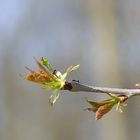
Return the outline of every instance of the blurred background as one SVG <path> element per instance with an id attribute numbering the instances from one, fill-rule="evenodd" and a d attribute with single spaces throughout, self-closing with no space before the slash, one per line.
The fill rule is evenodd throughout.
<path id="1" fill-rule="evenodd" d="M 101 100 L 108 97 L 103 95 L 86 93 L 78 93 L 74 94 L 67 91 L 62 91 L 59 99 L 52 109 L 48 102 L 51 92 L 41 89 L 39 85 L 23 80 L 18 74 L 27 75 L 27 72 L 24 67 L 25 65 L 34 69 L 38 69 L 33 59 L 35 56 L 38 60 L 44 55 L 56 69 L 64 72 L 69 65 L 81 64 L 80 69 L 72 73 L 68 80 L 77 79 L 81 82 L 90 85 L 125 88 L 135 88 L 135 84 L 140 81 L 140 2 L 137 0 L 65 0 L 0 0 L 0 140 L 109 140 L 140 140 L 140 97 L 135 97 L 128 101 L 128 104 L 123 113 L 119 113 L 113 110 L 98 122 L 94 121 L 95 114 L 83 110 L 90 105 L 85 101 L 85 97 L 92 99 Z"/>

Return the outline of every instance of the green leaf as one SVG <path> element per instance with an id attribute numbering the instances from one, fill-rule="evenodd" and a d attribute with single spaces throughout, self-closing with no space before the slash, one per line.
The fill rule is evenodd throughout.
<path id="1" fill-rule="evenodd" d="M 80 63 L 79 65 L 73 66 L 68 67 L 65 73 L 63 74 L 62 79 L 66 79 L 67 76 L 73 71 L 79 68 L 80 67 Z"/>
<path id="2" fill-rule="evenodd" d="M 116 112 L 117 111 L 121 113 L 123 112 L 124 108 L 127 104 L 119 102 L 118 103 L 116 108 Z"/>
<path id="3" fill-rule="evenodd" d="M 72 67 L 72 71 L 73 71 L 79 68 L 80 66 L 80 64 L 77 65 Z"/>
<path id="4" fill-rule="evenodd" d="M 59 90 L 55 90 L 54 92 L 50 97 L 49 102 L 52 107 L 56 101 L 59 97 Z"/>
<path id="5" fill-rule="evenodd" d="M 86 101 L 90 104 L 95 107 L 99 107 L 101 103 L 99 102 L 97 102 L 92 100 L 86 99 Z"/>
<path id="6" fill-rule="evenodd" d="M 73 71 L 79 68 L 81 66 L 79 65 L 75 65 L 77 66 L 72 66 L 68 67 L 66 71 L 67 75 Z"/>
<path id="7" fill-rule="evenodd" d="M 25 79 L 27 80 L 41 84 L 42 84 L 42 88 L 45 89 L 54 91 L 52 95 L 50 97 L 50 104 L 53 105 L 59 97 L 59 91 L 62 90 L 65 84 L 68 73 L 69 74 L 73 71 L 77 69 L 81 65 L 71 66 L 69 67 L 64 74 L 61 74 L 61 72 L 54 70 L 53 69 L 48 61 L 45 57 L 42 57 L 41 59 L 41 63 L 35 59 L 36 62 L 39 68 L 37 72 L 32 70 L 28 68 L 25 68 L 30 72 L 30 76 L 29 74 Z"/>
<path id="8" fill-rule="evenodd" d="M 48 68 L 48 70 L 52 72 L 53 70 L 52 66 L 50 64 L 46 58 L 44 57 L 42 57 L 41 60 L 42 64 Z"/>

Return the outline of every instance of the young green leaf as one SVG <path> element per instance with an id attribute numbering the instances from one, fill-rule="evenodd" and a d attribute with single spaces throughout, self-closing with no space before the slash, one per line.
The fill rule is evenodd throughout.
<path id="1" fill-rule="evenodd" d="M 49 102 L 52 107 L 56 101 L 59 97 L 60 93 L 59 95 L 59 90 L 55 90 L 54 92 L 50 97 Z"/>
<path id="2" fill-rule="evenodd" d="M 109 94 L 110 97 L 111 95 L 111 99 L 100 101 L 102 102 L 97 102 L 90 100 L 87 99 L 87 102 L 93 106 L 91 108 L 87 108 L 88 111 L 91 111 L 96 113 L 95 118 L 95 120 L 99 120 L 100 119 L 113 108 L 114 105 L 117 105 L 117 111 L 122 112 L 122 107 L 124 107 L 124 102 L 126 101 L 127 97 L 122 95 L 120 96 L 116 96 L 113 94 Z"/>
<path id="3" fill-rule="evenodd" d="M 47 67 L 50 72 L 54 71 L 53 70 L 52 66 L 50 64 L 46 58 L 44 57 L 42 57 L 41 60 L 42 64 Z"/>
<path id="4" fill-rule="evenodd" d="M 34 82 L 38 83 L 43 85 L 43 89 L 53 90 L 55 92 L 51 95 L 50 100 L 51 105 L 53 105 L 59 97 L 59 92 L 64 86 L 66 81 L 67 75 L 71 73 L 72 71 L 77 69 L 79 66 L 80 65 L 74 66 L 72 66 L 68 68 L 64 74 L 61 74 L 61 72 L 54 70 L 56 71 L 54 71 L 49 63 L 46 58 L 42 57 L 41 60 L 42 63 L 41 63 L 35 59 L 36 62 L 38 66 L 38 70 L 37 72 L 27 67 L 26 68 L 30 73 L 29 75 L 24 78 L 24 79 Z"/>

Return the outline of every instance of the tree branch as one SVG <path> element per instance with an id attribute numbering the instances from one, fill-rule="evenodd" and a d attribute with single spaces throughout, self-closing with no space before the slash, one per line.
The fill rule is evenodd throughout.
<path id="1" fill-rule="evenodd" d="M 72 92 L 86 92 L 105 93 L 109 95 L 110 97 L 110 99 L 105 100 L 97 102 L 97 101 L 92 100 L 88 99 L 86 100 L 92 107 L 85 109 L 96 113 L 95 118 L 97 120 L 101 119 L 101 118 L 113 108 L 113 106 L 117 105 L 117 107 L 116 109 L 121 112 L 122 112 L 122 107 L 124 107 L 124 102 L 131 97 L 138 95 L 140 95 L 140 83 L 136 84 L 136 89 L 129 89 L 113 88 L 101 87 L 91 86 L 79 83 L 79 81 L 74 80 L 70 82 L 65 80 L 70 73 L 80 67 L 78 66 L 80 65 L 72 66 L 68 67 L 65 73 L 63 74 L 62 75 L 59 71 L 53 70 L 51 66 L 47 60 L 43 57 L 42 56 L 41 63 L 39 61 L 35 60 L 38 66 L 38 71 L 35 71 L 27 67 L 25 68 L 31 73 L 24 78 L 25 79 L 34 82 L 35 82 L 42 85 L 44 89 L 46 89 L 54 91 L 49 100 L 50 104 L 53 105 L 59 97 L 60 93 L 58 92 L 61 90 L 68 90 Z"/>
<path id="2" fill-rule="evenodd" d="M 128 97 L 129 98 L 135 96 L 140 95 L 140 89 L 128 89 L 114 88 L 98 87 L 94 86 L 90 86 L 83 84 L 80 83 L 75 81 L 71 81 L 73 82 L 66 82 L 65 87 L 64 85 L 64 90 L 68 90 L 74 92 L 86 92 L 84 91 L 88 92 L 92 92 L 103 93 L 112 93 L 118 95 L 124 95 Z"/>

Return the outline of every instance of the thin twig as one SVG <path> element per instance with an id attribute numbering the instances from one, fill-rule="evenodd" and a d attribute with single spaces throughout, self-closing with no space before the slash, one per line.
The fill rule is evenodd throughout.
<path id="1" fill-rule="evenodd" d="M 66 82 L 66 85 L 64 86 L 64 90 L 68 90 L 74 92 L 89 92 L 104 93 L 112 93 L 118 95 L 124 95 L 128 97 L 129 98 L 133 96 L 135 96 L 140 95 L 140 89 L 128 89 L 114 88 L 98 87 L 94 86 L 90 86 L 83 84 L 80 83 L 75 81 L 71 81 L 73 82 Z"/>

